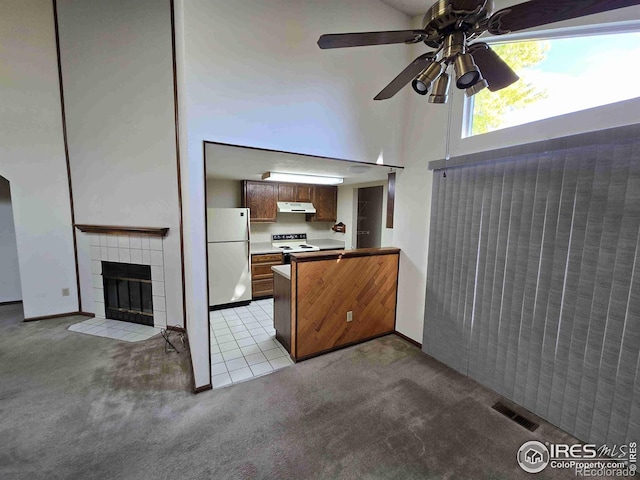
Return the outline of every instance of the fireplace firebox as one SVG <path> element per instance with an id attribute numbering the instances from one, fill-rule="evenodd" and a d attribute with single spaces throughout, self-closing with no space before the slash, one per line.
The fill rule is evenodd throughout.
<path id="1" fill-rule="evenodd" d="M 152 326 L 154 325 L 153 312 L 153 303 L 151 273 L 150 265 L 142 265 L 121 263 L 102 261 L 102 270 L 105 306 L 105 317 L 118 320 Z"/>

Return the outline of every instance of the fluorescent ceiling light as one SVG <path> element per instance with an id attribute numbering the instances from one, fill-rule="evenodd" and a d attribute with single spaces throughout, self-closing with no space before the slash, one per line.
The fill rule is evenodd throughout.
<path id="1" fill-rule="evenodd" d="M 343 178 L 337 177 L 321 176 L 300 174 L 273 172 L 267 172 L 262 175 L 262 180 L 298 183 L 304 183 L 328 185 L 335 185 L 343 183 Z"/>

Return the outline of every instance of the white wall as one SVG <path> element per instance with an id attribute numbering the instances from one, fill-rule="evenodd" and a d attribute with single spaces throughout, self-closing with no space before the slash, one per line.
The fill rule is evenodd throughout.
<path id="1" fill-rule="evenodd" d="M 163 241 L 164 250 L 167 322 L 171 325 L 183 325 L 179 213 L 175 136 L 170 0 L 120 0 L 105 2 L 98 0 L 58 0 L 61 55 L 71 170 L 76 222 L 80 224 L 127 226 L 169 227 L 169 232 Z M 83 291 L 83 299 L 92 293 L 86 238 L 81 234 L 79 245 Z M 92 302 L 86 301 L 86 309 L 92 308 Z"/>
<path id="2" fill-rule="evenodd" d="M 444 158 L 446 150 L 446 122 L 449 107 L 429 104 L 426 97 L 421 98 L 415 95 L 406 102 L 407 121 L 405 135 L 405 145 L 404 170 L 397 174 L 395 214 L 394 245 L 402 249 L 400 268 L 397 330 L 417 341 L 422 342 L 423 334 L 431 194 L 433 173 L 427 170 L 427 162 Z M 511 128 L 478 136 L 462 139 L 463 95 L 453 87 L 453 98 L 450 155 L 454 156 L 482 151 L 640 122 L 640 99 L 632 100 Z M 632 7 L 603 15 L 587 17 L 590 24 L 605 21 L 623 21 L 640 18 L 640 7 Z M 573 26 L 587 23 L 585 19 L 562 23 Z M 418 55 L 427 49 L 423 46 L 415 46 L 414 56 Z M 415 27 L 420 26 L 421 18 L 416 16 L 412 21 Z M 507 1 L 497 2 L 497 8 L 509 5 Z"/>
<path id="3" fill-rule="evenodd" d="M 241 181 L 239 180 L 224 179 L 218 178 L 207 178 L 206 184 L 207 190 L 207 208 L 240 208 L 242 203 L 241 186 Z"/>
<path id="4" fill-rule="evenodd" d="M 203 140 L 215 141 L 325 156 L 375 162 L 381 152 L 388 163 L 397 164 L 402 157 L 403 113 L 400 102 L 375 102 L 371 99 L 410 62 L 409 51 L 402 45 L 323 51 L 315 45 L 321 33 L 408 28 L 409 18 L 377 0 L 325 1 L 246 0 L 242 2 L 229 2 L 225 0 L 177 0 L 178 67 L 181 102 L 181 141 L 185 173 L 183 186 L 189 197 L 184 201 L 189 211 L 186 216 L 189 269 L 188 298 L 190 327 L 201 338 L 191 343 L 197 386 L 209 384 L 207 330 L 206 271 L 197 267 L 204 264 L 205 252 L 204 216 Z"/>
<path id="5" fill-rule="evenodd" d="M 0 5 L 0 62 L 2 66 L 0 89 L 0 174 L 10 181 L 19 261 L 21 287 L 25 317 L 29 318 L 78 311 L 78 303 L 68 183 L 64 150 L 52 3 L 50 0 L 5 0 Z M 62 288 L 69 288 L 70 296 L 62 296 Z"/>
<path id="6" fill-rule="evenodd" d="M 292 213 L 277 213 L 277 223 L 251 223 L 251 238 L 252 242 L 271 242 L 271 235 L 275 234 L 296 233 L 306 233 L 308 239 L 321 239 L 332 238 L 332 233 L 331 228 L 334 222 L 306 222 L 306 214 Z"/>
<path id="7" fill-rule="evenodd" d="M 0 263 L 1 267 L 0 272 L 0 303 L 6 302 L 19 301 L 22 297 L 20 287 L 20 281 L 17 245 L 12 208 L 9 182 L 0 176 Z"/>

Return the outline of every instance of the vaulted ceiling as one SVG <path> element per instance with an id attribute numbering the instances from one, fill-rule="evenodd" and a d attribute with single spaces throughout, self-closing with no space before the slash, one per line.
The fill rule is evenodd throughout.
<path id="1" fill-rule="evenodd" d="M 382 2 L 410 16 L 423 15 L 436 0 L 382 0 Z M 494 0 L 495 9 L 504 8 L 507 6 L 523 2 L 525 0 Z"/>

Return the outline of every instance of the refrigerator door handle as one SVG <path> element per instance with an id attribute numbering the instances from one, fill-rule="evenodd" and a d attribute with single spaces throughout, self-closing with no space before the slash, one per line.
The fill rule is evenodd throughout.
<path id="1" fill-rule="evenodd" d="M 251 273 L 251 263 L 250 242 L 250 212 L 248 208 L 247 207 L 246 214 L 247 236 L 247 260 L 248 272 Z"/>

